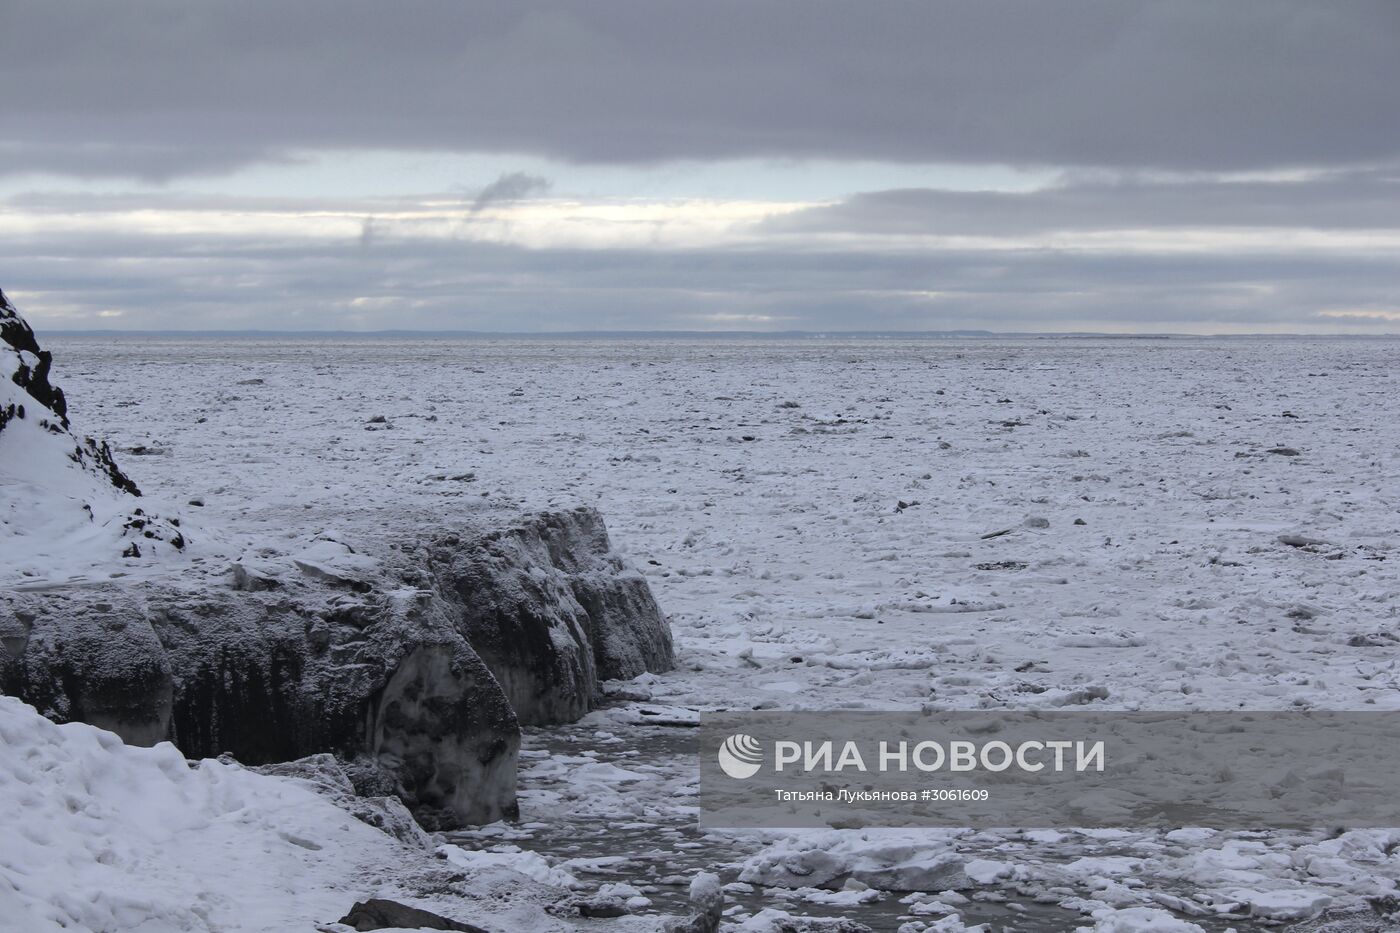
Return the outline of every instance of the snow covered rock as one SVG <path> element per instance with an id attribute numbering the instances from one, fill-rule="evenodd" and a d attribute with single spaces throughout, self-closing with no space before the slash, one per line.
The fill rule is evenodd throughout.
<path id="1" fill-rule="evenodd" d="M 0 594 L 0 690 L 23 698 L 57 721 L 83 720 L 110 729 L 131 743 L 148 745 L 169 738 L 191 757 L 227 754 L 256 766 L 330 751 L 349 762 L 351 775 L 383 775 L 384 790 L 400 796 L 429 827 L 485 822 L 515 815 L 515 776 L 519 737 L 517 709 L 528 723 L 575 720 L 597 704 L 599 671 L 663 671 L 671 665 L 670 633 L 644 581 L 613 554 L 597 511 L 580 509 L 523 516 L 480 516 L 453 527 L 427 516 L 401 514 L 354 541 L 318 537 L 281 555 L 268 548 L 257 559 L 257 587 L 248 586 L 249 570 L 217 574 L 187 566 L 161 577 Z M 312 551 L 318 571 L 306 573 Z"/>
<path id="2" fill-rule="evenodd" d="M 487 822 L 514 815 L 519 726 L 512 699 L 535 721 L 578 719 L 598 700 L 598 669 L 613 664 L 605 644 L 624 644 L 655 671 L 671 665 L 669 632 L 641 578 L 615 568 L 595 510 L 519 518 L 501 533 L 502 518 L 449 531 L 417 531 L 402 545 L 392 532 L 358 544 L 354 579 L 339 571 L 303 572 L 304 551 L 260 557 L 260 587 L 248 587 L 245 574 L 204 572 L 191 566 L 159 578 L 0 594 L 0 690 L 31 702 L 53 720 L 95 723 L 138 745 L 169 739 L 191 756 L 231 755 L 257 766 L 329 751 L 358 763 L 358 772 L 385 772 L 389 787 L 430 825 Z M 575 593 L 609 612 L 596 618 L 584 610 Z M 599 552 L 565 554 L 564 546 L 598 546 Z M 609 641 L 595 649 L 594 632 L 607 632 Z"/>
<path id="3" fill-rule="evenodd" d="M 0 595 L 0 627 L 26 632 L 1 674 L 0 691 L 22 697 L 55 721 L 87 721 L 110 729 L 135 745 L 170 739 L 191 758 L 229 753 L 243 763 L 261 765 L 331 751 L 348 759 L 365 756 L 392 776 L 393 790 L 431 823 L 490 820 L 514 813 L 514 777 L 519 738 L 516 719 L 494 678 L 457 630 L 446 602 L 429 590 L 406 590 L 398 581 L 380 578 L 372 591 L 355 592 L 320 577 L 303 577 L 292 564 L 281 587 L 256 591 L 235 589 L 229 576 L 212 577 L 191 568 L 159 578 Z"/>
<path id="4" fill-rule="evenodd" d="M 141 490 L 117 465 L 108 444 L 74 432 L 63 391 L 50 382 L 52 354 L 41 348 L 33 331 L 12 303 L 0 291 L 0 555 L 15 567 L 53 572 L 55 565 L 88 563 L 94 557 L 138 559 L 185 549 L 189 539 L 178 515 L 163 517 L 141 499 Z"/>
<path id="5" fill-rule="evenodd" d="M 667 921 L 664 927 L 665 933 L 717 933 L 723 916 L 724 895 L 718 875 L 708 872 L 698 872 L 691 882 L 689 889 L 690 914 L 685 918 L 673 918 Z"/>

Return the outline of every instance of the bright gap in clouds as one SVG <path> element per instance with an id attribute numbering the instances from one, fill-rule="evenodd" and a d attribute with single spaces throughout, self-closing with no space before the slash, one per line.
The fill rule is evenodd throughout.
<path id="1" fill-rule="evenodd" d="M 1329 309 L 1318 312 L 1320 317 L 1339 319 L 1352 319 L 1368 321 L 1400 322 L 1400 310 L 1366 309 Z"/>
<path id="2" fill-rule="evenodd" d="M 633 198 L 652 199 L 824 201 L 863 191 L 897 188 L 930 188 L 958 191 L 1029 191 L 1053 182 L 1059 173 L 1051 168 L 1021 168 L 992 164 L 913 164 L 805 159 L 741 159 L 712 162 L 680 161 L 648 165 L 580 165 L 525 155 L 467 154 L 444 152 L 331 150 L 294 152 L 283 161 L 253 164 L 225 176 L 184 176 L 165 183 L 36 174 L 0 176 L 0 198 L 33 191 L 111 195 L 138 192 L 157 198 L 164 196 L 258 198 L 394 198 L 450 193 L 468 199 L 500 177 L 521 173 L 549 180 L 554 195 L 587 199 Z"/>

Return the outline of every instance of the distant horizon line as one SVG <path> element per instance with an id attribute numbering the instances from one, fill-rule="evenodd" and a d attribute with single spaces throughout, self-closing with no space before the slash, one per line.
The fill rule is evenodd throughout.
<path id="1" fill-rule="evenodd" d="M 999 331 L 974 329 L 922 330 L 838 330 L 834 329 L 769 331 L 749 330 L 604 330 L 502 331 L 451 329 L 391 329 L 369 330 L 319 329 L 290 330 L 255 328 L 233 329 L 135 329 L 113 328 L 35 329 L 43 335 L 81 337 L 182 337 L 441 337 L 445 338 L 512 339 L 811 339 L 815 340 L 849 338 L 906 339 L 1081 339 L 1085 338 L 1129 340 L 1285 338 L 1367 339 L 1400 337 L 1397 332 L 1372 332 L 1317 334 L 1281 331 L 1216 334 L 1187 332 Z"/>

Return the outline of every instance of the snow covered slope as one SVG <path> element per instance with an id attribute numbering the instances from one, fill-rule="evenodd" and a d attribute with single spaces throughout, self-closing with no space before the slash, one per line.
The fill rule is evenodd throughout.
<path id="1" fill-rule="evenodd" d="M 360 872 L 402 858 L 396 841 L 333 806 L 302 786 L 208 760 L 192 770 L 172 745 L 143 748 L 124 746 L 115 735 L 83 724 L 54 725 L 14 698 L 0 696 L 0 805 L 8 826 L 0 854 L 0 928 L 38 933 L 51 930 L 259 929 L 338 918 L 349 904 L 347 887 Z M 258 898 L 236 897 L 234 885 L 259 890 Z"/>
<path id="2" fill-rule="evenodd" d="M 44 933 L 48 930 L 241 930 L 286 929 L 341 918 L 364 883 L 364 873 L 407 859 L 402 845 L 322 799 L 305 786 L 211 760 L 192 770 L 172 744 L 148 748 L 127 747 L 113 734 L 79 723 L 58 727 L 16 699 L 0 695 L 0 807 L 7 819 L 0 851 L 0 929 Z"/>
<path id="3" fill-rule="evenodd" d="M 470 877 L 421 849 L 408 847 L 329 802 L 304 781 L 261 774 L 208 758 L 192 768 L 169 743 L 147 748 L 123 745 L 116 735 L 79 723 L 56 726 L 16 699 L 0 695 L 0 811 L 5 817 L 0 839 L 0 932 L 139 931 L 143 933 L 240 933 L 345 928 L 334 925 L 356 902 L 383 896 L 487 929 L 557 931 L 576 929 L 576 922 L 546 914 L 545 907 L 569 897 L 571 892 L 526 878 L 509 863 L 475 867 Z M 651 927 L 624 922 L 615 929 L 637 931 Z"/>
<path id="4" fill-rule="evenodd" d="M 108 444 L 73 432 L 63 391 L 49 382 L 51 354 L 40 347 L 30 326 L 0 291 L 0 556 L 7 568 L 45 579 L 101 564 L 119 556 L 138 558 L 184 550 L 188 540 L 179 518 L 161 518 L 139 500 L 140 488 L 116 465 Z"/>

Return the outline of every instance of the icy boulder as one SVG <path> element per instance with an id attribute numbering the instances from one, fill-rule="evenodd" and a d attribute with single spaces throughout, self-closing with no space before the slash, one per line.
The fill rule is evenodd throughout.
<path id="1" fill-rule="evenodd" d="M 0 669 L 0 691 L 19 696 L 55 721 L 85 721 L 109 729 L 133 745 L 170 739 L 190 758 L 229 753 L 245 764 L 268 764 L 328 751 L 347 758 L 368 757 L 402 800 L 439 822 L 489 820 L 514 813 L 514 771 L 519 738 L 515 716 L 491 674 L 455 627 L 447 604 L 430 588 L 412 590 L 384 577 L 365 593 L 302 572 L 292 561 L 276 587 L 254 591 L 234 588 L 232 574 L 216 576 L 189 569 L 155 579 L 7 594 L 0 598 L 0 630 L 9 630 L 9 665 Z"/>
<path id="2" fill-rule="evenodd" d="M 666 922 L 663 928 L 666 933 L 717 933 L 723 916 L 724 898 L 719 876 L 708 872 L 699 872 L 692 880 L 689 890 L 690 914 L 685 918 L 675 918 Z"/>
<path id="3" fill-rule="evenodd" d="M 453 533 L 435 538 L 422 550 L 428 564 L 461 621 L 461 630 L 500 683 L 523 725 L 574 722 L 595 705 L 600 680 L 629 679 L 643 673 L 669 670 L 672 665 L 671 633 L 642 575 L 613 554 L 601 516 L 588 507 L 571 511 L 532 514 L 466 543 Z"/>
<path id="4" fill-rule="evenodd" d="M 23 566 L 38 577 L 61 575 L 63 567 L 84 565 L 110 558 L 145 558 L 185 549 L 188 535 L 177 516 L 164 517 L 142 501 L 140 488 L 117 466 L 107 442 L 75 433 L 63 391 L 50 382 L 52 354 L 41 348 L 32 329 L 9 300 L 0 291 L 0 553 L 11 566 Z"/>
<path id="5" fill-rule="evenodd" d="M 671 666 L 671 634 L 642 578 L 613 554 L 598 512 L 587 508 L 527 515 L 473 514 L 450 526 L 439 517 L 395 512 L 369 522 L 359 537 L 319 534 L 279 550 L 269 547 L 223 568 L 187 566 L 159 577 L 0 594 L 0 691 L 19 696 L 56 721 L 94 722 L 139 745 L 169 739 L 193 758 L 229 753 L 243 763 L 260 765 L 329 752 L 345 759 L 361 793 L 398 795 L 430 826 L 485 822 L 514 815 L 519 722 L 576 720 L 599 701 L 599 672 L 663 671 Z"/>

